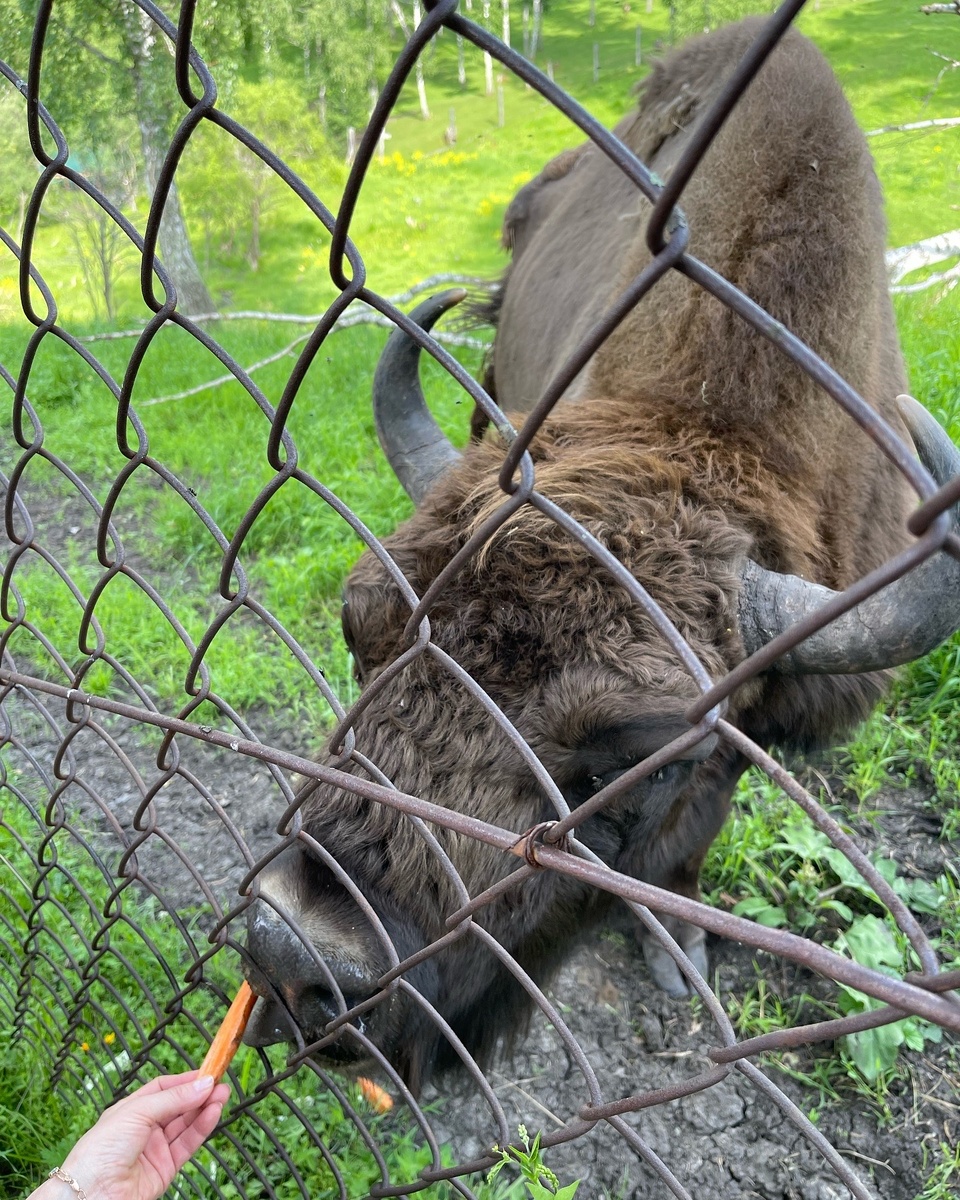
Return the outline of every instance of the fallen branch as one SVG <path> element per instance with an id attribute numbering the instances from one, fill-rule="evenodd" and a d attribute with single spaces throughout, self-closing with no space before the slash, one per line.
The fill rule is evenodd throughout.
<path id="1" fill-rule="evenodd" d="M 252 310 L 242 310 L 230 312 L 215 312 L 192 315 L 189 320 L 199 323 L 214 321 L 255 320 L 316 326 L 325 314 L 303 314 L 281 313 Z M 403 292 L 385 299 L 393 306 L 403 305 L 425 292 L 442 285 L 454 284 L 480 286 L 488 289 L 497 285 L 484 278 L 456 273 L 439 273 L 425 279 Z M 77 340 L 87 343 L 140 337 L 143 327 L 135 329 L 100 333 L 82 336 Z M 337 321 L 335 328 L 344 328 L 356 323 L 351 313 Z M 368 305 L 358 301 L 357 305 L 362 311 L 377 312 Z"/>
<path id="2" fill-rule="evenodd" d="M 945 232 L 909 245 L 886 251 L 886 266 L 890 277 L 891 291 L 898 291 L 897 286 L 904 277 L 921 268 L 931 266 L 950 258 L 960 257 L 960 229 Z M 922 286 L 933 286 L 924 280 L 922 285 L 910 284 L 908 290 L 922 290 Z"/>
<path id="3" fill-rule="evenodd" d="M 138 403 L 137 407 L 144 407 L 187 398 L 204 391 L 218 387 L 231 382 L 237 382 L 237 378 L 233 373 L 228 373 L 180 392 L 147 399 Z M 310 334 L 303 334 L 281 350 L 244 368 L 244 372 L 248 375 L 288 355 L 299 345 L 309 339 Z"/>
<path id="4" fill-rule="evenodd" d="M 889 125 L 865 132 L 865 136 L 872 137 L 894 132 L 904 132 L 933 127 L 949 127 L 960 126 L 960 117 L 937 118 L 897 125 Z"/>
<path id="5" fill-rule="evenodd" d="M 140 408 L 186 398 L 232 382 L 237 382 L 237 376 L 232 373 L 227 373 L 180 392 L 139 401 L 136 407 Z M 388 328 L 395 328 L 394 322 L 371 308 L 351 313 L 339 319 L 333 327 L 332 332 L 362 324 L 372 324 Z M 448 345 L 483 350 L 487 348 L 488 342 L 465 335 L 433 330 L 431 336 L 438 342 Z M 245 374 L 249 375 L 291 354 L 295 348 L 308 340 L 311 334 L 305 332 L 279 351 L 244 368 Z"/>
<path id="6" fill-rule="evenodd" d="M 907 294 L 922 291 L 941 284 L 946 284 L 945 292 L 952 290 L 960 279 L 960 263 L 945 272 L 931 275 L 919 282 L 910 284 L 901 284 L 889 287 L 891 294 Z"/>
<path id="7" fill-rule="evenodd" d="M 960 0 L 952 0 L 952 3 L 934 3 L 920 7 L 920 12 L 925 15 L 942 14 L 947 14 L 960 15 Z"/>

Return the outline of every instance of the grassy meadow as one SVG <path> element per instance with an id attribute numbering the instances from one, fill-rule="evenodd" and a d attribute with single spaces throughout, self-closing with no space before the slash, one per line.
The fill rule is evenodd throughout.
<path id="1" fill-rule="evenodd" d="M 441 271 L 493 277 L 505 266 L 498 230 L 505 205 L 549 157 L 580 139 L 570 122 L 508 73 L 502 80 L 502 127 L 496 96 L 484 96 L 482 57 L 466 47 L 467 87 L 458 84 L 456 40 L 446 32 L 430 51 L 426 78 L 431 117 L 423 120 L 412 83 L 394 112 L 383 157 L 375 156 L 350 230 L 374 289 L 389 296 Z M 133 399 L 152 456 L 192 489 L 228 540 L 274 473 L 264 456 L 269 417 L 236 382 L 212 385 L 225 371 L 213 355 L 177 328 L 167 326 L 154 340 L 137 375 Z M 222 551 L 182 498 L 148 471 L 136 471 L 117 502 L 116 521 L 147 580 L 164 592 L 187 637 L 181 640 L 137 589 L 121 578 L 109 584 L 96 608 L 108 647 L 168 709 L 182 702 L 191 649 L 225 602 L 217 592 Z M 881 0 L 817 0 L 798 22 L 830 58 L 864 130 L 960 114 L 960 23 Z M 203 128 L 183 156 L 183 201 L 210 292 L 223 311 L 320 314 L 336 295 L 327 270 L 330 234 L 279 181 L 263 195 L 260 265 L 251 271 L 236 230 L 200 203 L 203 172 L 233 150 L 222 130 Z M 339 593 L 362 543 L 321 499 L 292 480 L 269 500 L 247 536 L 241 560 L 255 595 L 294 635 L 346 703 L 355 692 L 339 629 Z M 916 783 L 933 793 L 929 804 L 947 839 L 959 838 L 960 641 L 955 640 L 905 671 L 888 704 L 828 766 L 847 803 L 868 819 L 881 789 Z M 379 537 L 411 511 L 376 443 L 368 397 L 384 330 L 363 326 L 330 335 L 306 376 L 289 421 L 301 465 L 347 503 Z M 847 934 L 877 912 L 873 898 L 847 879 L 826 848 L 790 819 L 764 782 L 747 781 L 736 816 L 713 848 L 708 873 L 712 895 L 733 894 L 755 918 L 799 929 L 826 904 Z M 549 3 L 537 62 L 607 125 L 621 116 L 655 49 L 742 4 L 677 6 L 597 0 L 596 26 L 588 27 L 589 0 Z M 102 380 L 61 343 L 48 336 L 35 359 L 28 390 L 49 451 L 68 463 L 101 501 L 126 460 L 116 446 L 116 402 Z M 888 207 L 889 245 L 899 246 L 960 226 L 960 128 L 934 127 L 870 139 Z M 332 718 L 311 680 L 280 642 L 254 623 L 230 620 L 207 655 L 215 690 L 241 711 L 281 713 L 302 729 L 307 748 Z M 0 1051 L 0 1146 L 0 1195 L 20 1192 L 83 1126 L 91 1109 L 48 1106 L 39 1081 L 51 1064 L 19 1045 Z M 898 323 L 914 392 L 960 440 L 960 297 L 933 289 L 897 299 Z M 114 320 L 84 284 L 68 222 L 46 219 L 39 228 L 34 262 L 54 294 L 63 326 L 82 338 L 138 328 L 145 317 L 132 250 L 119 253 Z M 76 493 L 60 473 L 35 458 L 23 474 L 23 492 L 36 508 L 37 539 L 50 538 L 80 589 L 87 593 L 99 577 L 89 510 L 72 527 Z M 210 323 L 211 334 L 245 367 L 287 353 L 252 373 L 268 404 L 277 404 L 307 327 L 251 319 Z M 906 1069 L 888 1041 L 868 1066 L 863 1046 L 850 1043 L 808 1075 L 812 1103 L 855 1090 L 878 1104 Z M 50 568 L 38 561 L 16 574 L 29 616 L 70 661 L 78 659 L 79 602 Z M 960 964 L 960 874 L 914 886 L 909 902 L 939 925 L 944 959 Z M 0 363 L 15 374 L 32 330 L 20 313 L 14 257 L 0 247 Z M 456 441 L 466 439 L 469 404 L 440 369 L 426 363 L 425 385 L 441 423 Z M 301 1071 L 289 1093 L 318 1107 L 342 1163 L 362 1152 L 335 1104 Z M 291 161 L 334 212 L 348 173 L 341 155 Z M 848 937 L 848 950 L 880 965 L 903 965 L 904 948 L 890 931 L 878 943 Z M 132 338 L 87 343 L 115 381 L 123 380 L 135 342 Z M 960 1163 L 945 1150 L 931 1165 L 925 1200 L 948 1196 L 960 1177 Z M 761 1032 L 791 1012 L 772 1013 L 746 996 L 735 1014 L 745 1032 Z M 77 1039 L 123 1034 L 123 1012 L 106 1001 Z M 36 671 L 56 674 L 34 641 L 18 634 L 9 648 Z M 16 834 L 0 827 L 0 861 L 26 871 Z M 122 695 L 111 669 L 102 664 L 84 680 L 90 691 Z M 397 1170 L 420 1166 L 408 1134 L 396 1134 Z M 0 909 L 0 937 L 18 939 L 25 912 Z M 932 1042 L 934 1033 L 917 1022 L 900 1040 L 915 1049 Z M 143 944 L 133 929 L 122 950 L 145 973 Z M 169 962 L 184 961 L 183 937 L 169 932 Z M 455 352 L 474 374 L 480 370 L 480 351 Z M 194 1055 L 201 1046 L 195 1029 L 179 1037 Z M 147 210 L 141 196 L 128 213 L 141 226 Z M 5 474 L 17 449 L 4 432 Z M 19 827 L 20 837 L 35 837 L 36 814 Z M 780 882 L 788 876 L 802 883 L 787 895 Z M 599 46 L 599 76 L 594 78 L 592 44 Z M 443 140 L 453 116 L 457 143 Z"/>

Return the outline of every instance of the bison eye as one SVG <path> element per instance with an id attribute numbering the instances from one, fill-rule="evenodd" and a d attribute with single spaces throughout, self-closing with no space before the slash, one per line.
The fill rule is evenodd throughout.
<path id="1" fill-rule="evenodd" d="M 668 764 L 654 772 L 643 780 L 638 781 L 637 787 L 659 787 L 678 784 L 683 778 L 689 774 L 695 764 L 689 761 L 679 761 Z M 609 771 L 603 774 L 592 774 L 588 778 L 590 788 L 593 793 L 597 793 L 620 777 L 630 768 L 625 767 Z"/>

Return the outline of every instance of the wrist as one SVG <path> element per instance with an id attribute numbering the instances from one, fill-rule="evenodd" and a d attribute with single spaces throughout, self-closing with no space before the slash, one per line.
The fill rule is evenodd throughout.
<path id="1" fill-rule="evenodd" d="M 26 1200 L 77 1200 L 77 1194 L 71 1186 L 56 1177 L 48 1178 L 31 1193 Z"/>
<path id="2" fill-rule="evenodd" d="M 85 1200 L 103 1200 L 100 1184 L 100 1173 L 89 1152 L 85 1153 L 81 1150 L 83 1138 L 70 1152 L 60 1166 L 51 1171 L 48 1181 L 52 1188 L 55 1184 L 61 1190 L 50 1193 L 49 1198 L 45 1195 L 41 1200 Z"/>

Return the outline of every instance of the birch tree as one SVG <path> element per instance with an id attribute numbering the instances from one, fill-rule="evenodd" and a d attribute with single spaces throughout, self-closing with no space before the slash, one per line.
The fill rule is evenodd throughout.
<path id="1" fill-rule="evenodd" d="M 421 12 L 419 0 L 413 0 L 411 19 L 407 16 L 398 0 L 391 0 L 391 8 L 406 39 L 409 40 L 415 28 L 420 24 Z M 423 57 L 422 52 L 417 58 L 415 66 L 415 76 L 421 115 L 425 121 L 431 117 L 426 93 L 423 64 Z"/>
<path id="2" fill-rule="evenodd" d="M 122 5 L 122 26 L 128 75 L 134 98 L 134 110 L 141 143 L 143 168 L 147 193 L 152 201 L 168 147 L 174 104 L 171 86 L 174 66 L 169 44 L 163 44 L 162 35 L 147 14 L 127 0 Z M 210 312 L 215 306 L 196 263 L 175 181 L 167 194 L 159 231 L 160 258 L 177 291 L 179 308 L 188 313 Z"/>
<path id="3" fill-rule="evenodd" d="M 107 138 L 123 140 L 125 151 L 139 144 L 139 166 L 145 191 L 152 200 L 175 123 L 187 111 L 176 90 L 173 47 L 155 24 L 129 0 L 75 0 L 54 6 L 45 44 L 42 98 L 66 134 L 72 152 L 80 162 L 93 159 Z M 187 312 L 209 311 L 213 304 L 195 261 L 176 186 L 169 191 L 159 231 L 159 255 L 176 289 L 180 308 Z M 27 23 L 9 15 L 15 5 L 6 2 L 0 9 L 0 20 L 10 35 L 27 45 L 31 31 Z M 109 197 L 119 203 L 124 197 Z"/>

